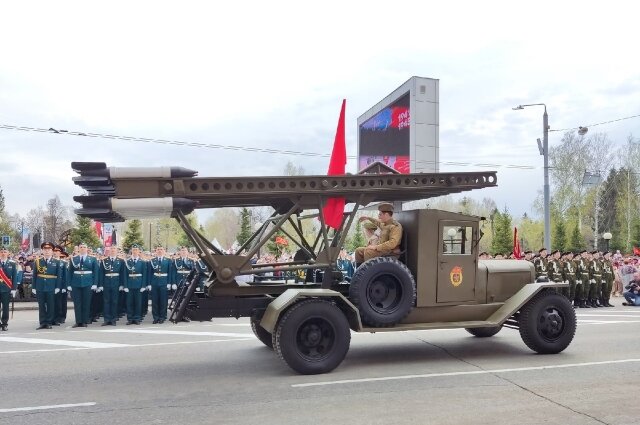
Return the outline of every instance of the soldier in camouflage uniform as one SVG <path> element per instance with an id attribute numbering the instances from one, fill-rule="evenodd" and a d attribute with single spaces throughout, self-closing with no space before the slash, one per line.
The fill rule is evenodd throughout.
<path id="1" fill-rule="evenodd" d="M 537 257 L 533 261 L 535 269 L 536 280 L 540 278 L 548 278 L 547 259 L 547 252 L 545 248 L 541 248 Z"/>
<path id="2" fill-rule="evenodd" d="M 599 300 L 600 295 L 601 291 L 602 269 L 602 265 L 599 256 L 599 251 L 596 250 L 591 252 L 589 263 L 590 285 L 589 291 L 588 300 L 592 307 L 602 307 Z"/>
<path id="3" fill-rule="evenodd" d="M 588 262 L 586 258 L 588 255 L 586 250 L 583 250 L 575 255 L 576 284 L 576 298 L 580 308 L 590 308 L 586 301 L 588 295 L 589 281 L 589 273 Z"/>
<path id="4" fill-rule="evenodd" d="M 578 302 L 576 296 L 576 266 L 573 260 L 573 252 L 564 252 L 563 273 L 563 280 L 569 284 L 569 288 L 565 288 L 564 293 L 567 297 L 571 303 L 573 303 L 574 307 L 578 307 Z"/>
<path id="5" fill-rule="evenodd" d="M 554 250 L 551 254 L 548 261 L 547 265 L 549 281 L 559 283 L 563 283 L 562 265 L 560 259 L 561 254 L 559 250 Z M 556 292 L 562 295 L 562 288 L 556 288 Z"/>
<path id="6" fill-rule="evenodd" d="M 604 255 L 603 264 L 603 274 L 601 298 L 601 304 L 606 307 L 614 307 L 610 302 L 610 298 L 614 280 L 614 275 L 613 266 L 611 260 L 611 253 L 607 251 Z"/>

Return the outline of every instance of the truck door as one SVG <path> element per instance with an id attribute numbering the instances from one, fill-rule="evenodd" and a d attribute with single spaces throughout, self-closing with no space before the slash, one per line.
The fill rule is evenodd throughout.
<path id="1" fill-rule="evenodd" d="M 438 274 L 436 299 L 438 303 L 461 302 L 468 302 L 475 301 L 475 286 L 477 265 L 474 241 L 474 231 L 475 227 L 473 222 L 446 220 L 440 220 L 439 227 Z"/>

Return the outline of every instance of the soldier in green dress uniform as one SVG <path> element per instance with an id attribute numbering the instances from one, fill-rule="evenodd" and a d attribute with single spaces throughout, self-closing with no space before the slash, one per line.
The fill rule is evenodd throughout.
<path id="1" fill-rule="evenodd" d="M 62 267 L 59 287 L 60 291 L 55 294 L 55 319 L 54 324 L 57 325 L 65 323 L 67 315 L 67 303 L 68 295 L 67 290 L 68 266 L 68 262 L 66 259 L 68 255 L 60 245 L 56 245 L 53 250 L 53 257 L 59 260 L 61 268 Z"/>
<path id="2" fill-rule="evenodd" d="M 39 310 L 39 326 L 36 330 L 45 329 L 51 329 L 51 325 L 55 323 L 55 294 L 60 292 L 61 278 L 63 266 L 61 266 L 59 261 L 53 258 L 53 252 L 54 244 L 46 242 L 41 245 L 43 257 L 35 260 L 33 274 L 34 287 L 33 291 L 37 297 Z"/>
<path id="3" fill-rule="evenodd" d="M 600 295 L 601 291 L 602 269 L 602 265 L 599 258 L 599 251 L 595 250 L 590 253 L 589 263 L 590 283 L 588 301 L 592 307 L 602 307 L 599 300 Z"/>
<path id="4" fill-rule="evenodd" d="M 148 288 L 151 292 L 153 324 L 162 323 L 167 319 L 168 292 L 171 288 L 171 284 L 170 280 L 173 273 L 173 263 L 166 255 L 165 247 L 159 246 L 156 249 L 156 256 L 149 261 L 148 268 L 149 283 Z"/>
<path id="5" fill-rule="evenodd" d="M 588 254 L 586 250 L 583 250 L 575 255 L 574 259 L 576 270 L 576 297 L 579 303 L 579 308 L 591 308 L 590 304 L 587 303 L 588 291 L 590 286 L 589 281 L 589 277 Z"/>
<path id="6" fill-rule="evenodd" d="M 74 305 L 75 318 L 76 322 L 72 327 L 87 327 L 91 320 L 90 315 L 91 301 L 93 292 L 98 290 L 99 268 L 98 262 L 95 257 L 88 255 L 88 247 L 84 242 L 78 246 L 79 250 L 79 255 L 72 257 L 69 266 L 70 279 L 68 289 L 71 292 Z"/>
<path id="7" fill-rule="evenodd" d="M 563 283 L 562 266 L 560 260 L 561 254 L 559 250 L 554 250 L 551 254 L 547 265 L 549 281 L 559 283 Z M 556 291 L 561 294 L 562 292 L 562 288 L 556 288 Z"/>
<path id="8" fill-rule="evenodd" d="M 7 331 L 8 327 L 10 298 L 16 296 L 17 290 L 17 282 L 18 266 L 16 262 L 8 258 L 9 252 L 5 246 L 0 247 L 0 268 L 4 272 L 0 274 L 0 308 L 1 312 L 0 319 L 0 330 Z"/>
<path id="9" fill-rule="evenodd" d="M 124 290 L 124 261 L 117 256 L 118 251 L 116 246 L 111 246 L 106 249 L 108 255 L 100 261 L 99 271 L 99 289 L 103 294 L 103 302 L 104 320 L 101 326 L 116 326 L 116 322 L 118 318 L 118 303 L 120 290 Z"/>
<path id="10" fill-rule="evenodd" d="M 137 245 L 131 246 L 131 257 L 126 260 L 124 266 L 124 291 L 127 297 L 127 325 L 140 325 L 142 318 L 142 294 L 147 292 L 148 279 L 147 275 L 148 271 L 148 264 L 140 256 L 141 248 Z"/>

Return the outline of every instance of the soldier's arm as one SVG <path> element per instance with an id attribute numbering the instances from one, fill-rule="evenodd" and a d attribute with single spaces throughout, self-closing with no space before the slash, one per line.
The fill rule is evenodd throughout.
<path id="1" fill-rule="evenodd" d="M 389 236 L 389 240 L 376 246 L 377 251 L 388 250 L 392 250 L 399 246 L 402 235 L 402 228 L 399 224 L 394 226 L 390 231 Z"/>
<path id="2" fill-rule="evenodd" d="M 95 256 L 94 258 L 93 265 L 92 264 L 93 285 L 97 285 L 99 286 L 100 281 L 100 277 L 98 260 Z"/>

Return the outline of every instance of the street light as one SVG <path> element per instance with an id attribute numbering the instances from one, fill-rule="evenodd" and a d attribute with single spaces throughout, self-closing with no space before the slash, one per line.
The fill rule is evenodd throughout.
<path id="1" fill-rule="evenodd" d="M 450 241 L 450 252 L 452 255 L 453 251 L 453 239 L 457 233 L 457 230 L 454 228 L 449 228 L 447 232 L 448 237 L 449 235 Z"/>
<path id="2" fill-rule="evenodd" d="M 601 236 L 605 239 L 606 243 L 606 251 L 609 251 L 609 243 L 612 237 L 612 235 L 610 232 L 606 232 Z"/>
<path id="3" fill-rule="evenodd" d="M 519 105 L 511 109 L 516 110 L 520 110 L 530 106 L 544 106 L 543 123 L 543 142 L 542 144 L 541 153 L 544 157 L 544 185 L 543 189 L 544 193 L 544 247 L 549 251 L 551 250 L 550 233 L 550 209 L 549 205 L 550 201 L 549 177 L 548 170 L 549 170 L 548 163 L 548 134 L 549 130 L 547 109 L 545 103 L 538 103 L 534 104 L 529 104 Z"/>

